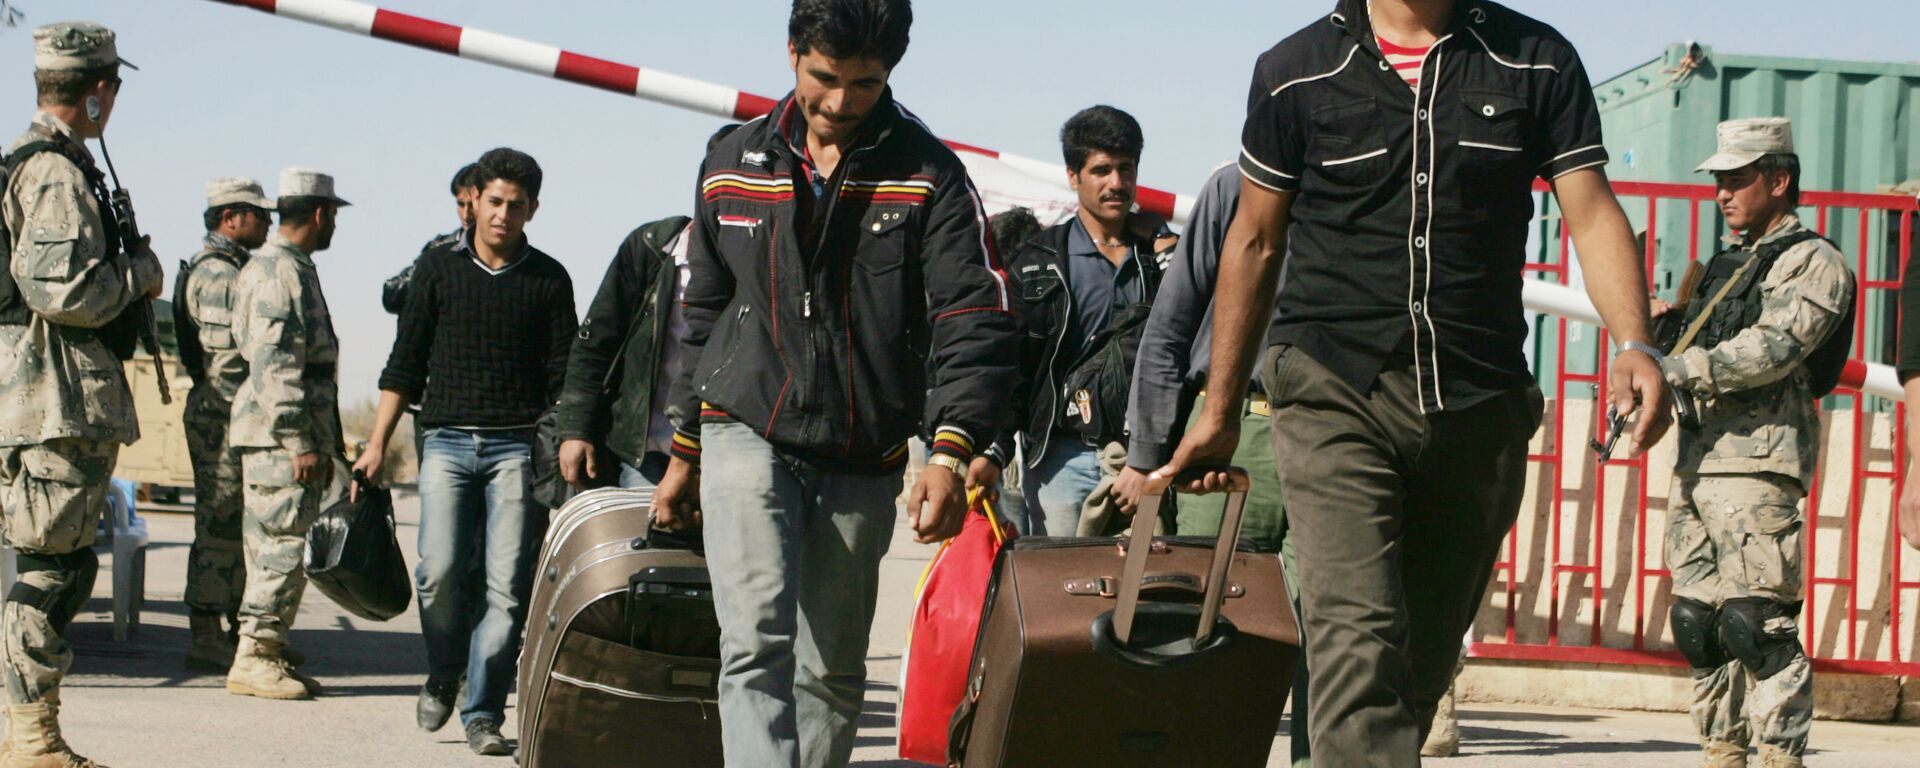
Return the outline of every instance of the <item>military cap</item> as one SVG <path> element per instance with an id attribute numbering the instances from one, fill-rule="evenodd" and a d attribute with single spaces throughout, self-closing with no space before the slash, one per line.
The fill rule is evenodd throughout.
<path id="1" fill-rule="evenodd" d="M 279 177 L 279 197 L 283 199 L 295 197 L 316 197 L 329 199 L 339 206 L 349 206 L 349 203 L 335 194 L 334 180 L 331 175 L 313 169 L 296 167 L 284 169 Z"/>
<path id="2" fill-rule="evenodd" d="M 259 182 L 249 178 L 239 177 L 224 177 L 207 182 L 207 208 L 212 209 L 235 204 L 244 204 L 270 211 L 277 209 L 275 202 L 266 196 Z"/>
<path id="3" fill-rule="evenodd" d="M 1696 168 L 1696 172 L 1737 170 L 1751 164 L 1768 154 L 1794 154 L 1790 119 L 1782 117 L 1731 119 L 1718 124 L 1717 131 L 1717 152 Z"/>
<path id="4" fill-rule="evenodd" d="M 50 24 L 35 29 L 33 35 L 35 43 L 35 68 L 46 71 L 75 70 L 109 66 L 117 64 L 138 70 L 136 66 L 118 56 L 115 32 L 92 22 L 76 21 Z"/>

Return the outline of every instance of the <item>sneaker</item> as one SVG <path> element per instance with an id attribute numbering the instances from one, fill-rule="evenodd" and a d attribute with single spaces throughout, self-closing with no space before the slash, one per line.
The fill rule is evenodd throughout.
<path id="1" fill-rule="evenodd" d="M 457 686 L 451 685 L 436 684 L 429 682 L 421 690 L 416 701 L 416 724 L 424 731 L 435 732 L 445 725 L 452 712 Z"/>
<path id="2" fill-rule="evenodd" d="M 500 732 L 498 724 L 494 720 L 485 718 L 477 718 L 466 725 L 465 729 L 468 746 L 474 754 L 485 756 L 504 756 L 512 753 L 508 743 Z"/>

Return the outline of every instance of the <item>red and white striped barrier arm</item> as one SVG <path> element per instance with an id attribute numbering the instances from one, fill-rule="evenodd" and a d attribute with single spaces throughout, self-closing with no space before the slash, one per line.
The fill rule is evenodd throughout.
<path id="1" fill-rule="evenodd" d="M 661 103 L 725 119 L 745 121 L 767 114 L 776 103 L 774 99 L 661 71 L 644 69 L 482 30 L 465 28 L 380 8 L 351 0 L 214 0 L 348 32 L 374 37 Z M 1600 326 L 1600 318 L 1583 292 L 1548 282 L 1527 280 L 1522 294 L 1527 308 Z M 1898 401 L 1903 395 L 1896 372 L 1888 365 L 1851 361 L 1843 373 L 1840 385 Z M 991 158 L 1026 174 L 1066 187 L 1064 166 L 952 141 L 944 142 L 955 151 Z M 1193 198 L 1141 186 L 1136 197 L 1141 208 L 1184 225 L 1192 209 Z"/>
<path id="2" fill-rule="evenodd" d="M 1603 325 L 1598 313 L 1583 290 L 1544 281 L 1528 279 L 1523 283 L 1523 302 L 1527 309 L 1589 324 L 1598 327 Z M 1903 391 L 1896 371 L 1892 366 L 1850 359 L 1843 369 L 1838 387 L 1858 390 L 1870 395 L 1897 401 L 1903 399 Z"/>
<path id="3" fill-rule="evenodd" d="M 461 27 L 348 0 L 214 0 L 343 31 L 378 38 L 661 103 L 725 119 L 744 121 L 768 114 L 777 100 L 653 69 L 645 69 L 492 32 Z M 1066 176 L 1063 166 L 947 140 L 952 149 L 996 159 L 1023 172 L 1066 188 Z M 1192 209 L 1192 198 L 1142 186 L 1136 198 L 1140 208 L 1182 224 Z"/>

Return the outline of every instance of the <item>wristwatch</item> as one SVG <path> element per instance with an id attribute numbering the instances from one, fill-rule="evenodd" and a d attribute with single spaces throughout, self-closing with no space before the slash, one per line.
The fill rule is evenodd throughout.
<path id="1" fill-rule="evenodd" d="M 1627 341 L 1620 344 L 1623 351 L 1628 350 L 1637 351 L 1647 355 L 1653 359 L 1656 363 L 1663 361 L 1666 355 L 1663 352 L 1653 345 L 1637 341 Z"/>
<path id="2" fill-rule="evenodd" d="M 964 463 L 957 457 L 947 453 L 935 453 L 928 460 L 928 465 L 945 467 L 957 477 L 964 477 L 966 470 Z"/>

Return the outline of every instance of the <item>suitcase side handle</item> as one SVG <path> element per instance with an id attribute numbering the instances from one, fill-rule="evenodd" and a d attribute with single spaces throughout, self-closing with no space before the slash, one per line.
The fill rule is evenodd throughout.
<path id="1" fill-rule="evenodd" d="M 1229 488 L 1222 522 L 1213 552 L 1203 596 L 1201 613 L 1195 636 L 1196 644 L 1204 644 L 1211 636 L 1218 613 L 1233 552 L 1241 530 L 1242 516 L 1250 487 L 1250 477 L 1244 469 L 1237 467 L 1196 467 L 1188 470 L 1173 478 L 1150 478 L 1136 507 L 1112 623 L 1115 639 L 1124 645 L 1130 642 L 1152 543 L 1152 528 L 1165 497 L 1182 483 L 1209 473 L 1224 472 L 1227 476 Z"/>

